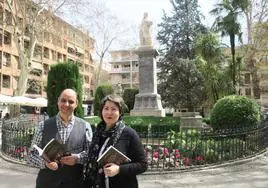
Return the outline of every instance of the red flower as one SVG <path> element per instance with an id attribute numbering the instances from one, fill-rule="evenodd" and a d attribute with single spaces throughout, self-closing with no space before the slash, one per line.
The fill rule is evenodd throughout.
<path id="1" fill-rule="evenodd" d="M 180 152 L 177 148 L 175 151 L 175 158 L 177 159 L 181 157 Z"/>
<path id="2" fill-rule="evenodd" d="M 190 158 L 186 157 L 183 158 L 183 163 L 185 166 L 189 166 L 190 164 Z"/>
<path id="3" fill-rule="evenodd" d="M 159 158 L 159 153 L 155 151 L 153 154 L 153 158 Z"/>
<path id="4" fill-rule="evenodd" d="M 203 161 L 204 159 L 204 157 L 202 156 L 196 156 L 195 160 L 199 161 Z"/>
<path id="5" fill-rule="evenodd" d="M 163 155 L 165 156 L 169 156 L 169 152 L 167 148 L 163 148 Z"/>

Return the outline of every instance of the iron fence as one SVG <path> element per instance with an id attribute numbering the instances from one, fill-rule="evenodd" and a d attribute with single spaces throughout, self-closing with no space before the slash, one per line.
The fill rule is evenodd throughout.
<path id="1" fill-rule="evenodd" d="M 174 170 L 198 167 L 202 165 L 221 163 L 253 156 L 263 151 L 268 145 L 268 122 L 264 122 L 260 124 L 245 128 L 220 130 L 214 131 L 210 129 L 197 129 L 179 130 L 179 127 L 155 126 L 142 126 L 134 127 L 138 133 L 142 141 L 147 157 L 150 171 Z M 26 163 L 27 153 L 31 143 L 35 128 L 39 121 L 44 119 L 44 117 L 24 117 L 18 119 L 4 120 L 2 127 L 2 153 L 11 158 L 22 161 Z"/>

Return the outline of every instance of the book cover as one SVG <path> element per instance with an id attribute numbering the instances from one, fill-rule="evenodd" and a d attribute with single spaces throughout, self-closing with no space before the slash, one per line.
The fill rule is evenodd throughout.
<path id="1" fill-rule="evenodd" d="M 67 151 L 64 145 L 62 144 L 57 140 L 53 138 L 53 139 L 50 140 L 43 149 L 42 149 L 36 145 L 33 145 L 34 148 L 38 151 L 39 155 L 40 156 L 44 158 L 47 162 L 51 162 L 56 161 L 54 162 L 59 162 L 60 158 L 64 156 L 68 156 L 72 154 L 71 153 Z"/>
<path id="2" fill-rule="evenodd" d="M 97 162 L 98 162 L 100 166 L 103 166 L 107 164 L 108 163 L 114 163 L 119 165 L 125 163 L 127 163 L 131 161 L 130 158 L 129 158 L 124 154 L 115 148 L 116 147 L 111 146 L 98 158 Z"/>

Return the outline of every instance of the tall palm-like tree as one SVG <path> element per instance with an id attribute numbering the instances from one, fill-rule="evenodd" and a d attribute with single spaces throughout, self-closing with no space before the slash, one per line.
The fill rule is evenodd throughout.
<path id="1" fill-rule="evenodd" d="M 210 11 L 211 14 L 217 16 L 214 23 L 212 28 L 214 31 L 221 32 L 222 37 L 223 36 L 229 36 L 230 44 L 231 48 L 232 62 L 230 67 L 231 69 L 231 74 L 233 85 L 234 88 L 236 85 L 237 74 L 236 69 L 237 69 L 235 57 L 235 41 L 237 35 L 239 40 L 242 42 L 242 38 L 241 25 L 238 20 L 238 17 L 243 14 L 242 13 L 244 5 L 244 3 L 248 1 L 249 0 L 222 0 L 222 2 L 217 4 L 216 4 L 214 9 Z"/>
<path id="2" fill-rule="evenodd" d="M 215 34 L 211 33 L 203 34 L 198 37 L 195 44 L 195 48 L 197 56 L 198 68 L 202 75 L 204 79 L 205 88 L 207 97 L 207 105 L 213 105 L 220 98 L 226 94 L 230 94 L 231 88 L 229 88 L 232 80 L 228 77 L 223 78 L 223 75 L 225 75 L 227 70 L 224 65 L 225 64 L 223 52 L 222 51 L 218 39 Z"/>

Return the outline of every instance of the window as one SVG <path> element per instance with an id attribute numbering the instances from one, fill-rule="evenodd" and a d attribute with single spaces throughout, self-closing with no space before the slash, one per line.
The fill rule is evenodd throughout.
<path id="1" fill-rule="evenodd" d="M 3 40 L 4 44 L 11 44 L 11 33 L 10 33 L 6 31 L 4 31 L 4 40 L 3 38 L 4 42 Z M 2 41 L 3 35 L 1 32 L 0 37 L 0 44 L 2 44 Z"/>
<path id="2" fill-rule="evenodd" d="M 88 84 L 89 84 L 89 76 L 84 76 L 84 82 Z"/>
<path id="3" fill-rule="evenodd" d="M 44 47 L 44 52 L 43 57 L 50 59 L 49 58 L 49 49 L 50 48 Z"/>
<path id="4" fill-rule="evenodd" d="M 10 76 L 6 75 L 3 75 L 3 88 L 10 88 L 11 83 L 11 79 Z"/>
<path id="5" fill-rule="evenodd" d="M 47 75 L 49 70 L 49 65 L 47 64 L 43 64 L 43 66 L 44 74 Z"/>
<path id="6" fill-rule="evenodd" d="M 34 57 L 37 58 L 41 59 L 42 49 L 42 47 L 40 46 L 36 46 L 34 50 Z"/>
<path id="7" fill-rule="evenodd" d="M 4 52 L 3 54 L 2 61 L 2 65 L 8 67 L 12 66 L 11 65 L 11 55 L 7 53 Z"/>
<path id="8" fill-rule="evenodd" d="M 245 95 L 250 97 L 251 95 L 251 88 L 246 88 L 245 91 Z"/>
<path id="9" fill-rule="evenodd" d="M 11 12 L 5 11 L 4 18 L 4 23 L 6 23 L 8 25 L 12 25 L 12 16 Z"/>
<path id="10" fill-rule="evenodd" d="M 36 80 L 30 79 L 29 78 L 27 85 L 27 89 L 26 93 L 33 94 L 41 94 L 42 90 L 41 89 L 41 82 Z"/>
<path id="11" fill-rule="evenodd" d="M 50 36 L 49 32 L 45 31 L 44 34 L 44 38 L 45 42 L 50 42 Z"/>
<path id="12" fill-rule="evenodd" d="M 246 73 L 245 76 L 245 84 L 250 84 L 250 73 Z"/>

